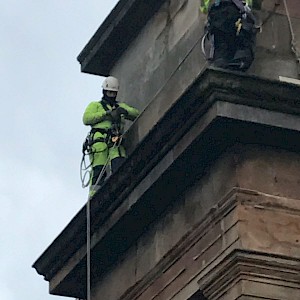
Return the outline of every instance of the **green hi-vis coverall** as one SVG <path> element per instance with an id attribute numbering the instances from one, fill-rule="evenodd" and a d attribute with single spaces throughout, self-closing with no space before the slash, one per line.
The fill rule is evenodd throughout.
<path id="1" fill-rule="evenodd" d="M 109 162 L 115 158 L 120 157 L 126 157 L 126 153 L 124 148 L 121 144 L 117 147 L 113 147 L 112 148 L 113 144 L 105 142 L 110 140 L 109 135 L 109 130 L 112 129 L 113 121 L 109 113 L 112 109 L 111 105 L 106 104 L 105 107 L 109 110 L 107 111 L 104 107 L 102 101 L 98 102 L 91 102 L 87 107 L 84 113 L 83 118 L 83 122 L 85 125 L 89 125 L 94 129 L 103 129 L 100 131 L 96 131 L 93 135 L 92 139 L 96 142 L 92 144 L 92 153 L 90 157 L 93 169 L 96 166 L 102 166 L 106 164 L 109 156 Z M 131 120 L 132 121 L 138 116 L 139 112 L 138 110 L 124 103 L 119 103 L 118 101 L 117 105 L 122 108 L 126 110 L 128 114 L 120 116 L 120 120 L 118 126 L 121 134 L 124 131 L 125 119 Z"/>
<path id="2" fill-rule="evenodd" d="M 201 12 L 206 13 L 207 13 L 210 6 L 212 4 L 217 1 L 215 0 L 201 0 L 201 3 L 200 8 Z M 251 7 L 252 5 L 253 0 L 247 0 L 245 1 L 247 5 Z M 222 0 L 218 0 L 221 2 L 222 2 Z"/>

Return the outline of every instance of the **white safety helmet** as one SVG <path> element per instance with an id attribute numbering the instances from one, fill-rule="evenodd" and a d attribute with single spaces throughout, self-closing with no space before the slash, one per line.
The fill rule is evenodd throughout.
<path id="1" fill-rule="evenodd" d="M 117 78 L 110 76 L 108 77 L 103 81 L 102 86 L 103 90 L 111 91 L 115 91 L 118 92 L 119 88 L 119 83 Z"/>

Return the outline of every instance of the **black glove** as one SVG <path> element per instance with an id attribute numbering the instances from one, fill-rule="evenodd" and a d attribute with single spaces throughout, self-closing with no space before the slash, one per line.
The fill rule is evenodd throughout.
<path id="1" fill-rule="evenodd" d="M 121 107 L 119 107 L 116 109 L 119 115 L 128 115 L 128 111 L 125 109 Z"/>
<path id="2" fill-rule="evenodd" d="M 122 114 L 123 115 L 128 115 L 128 114 L 127 110 L 121 107 L 119 107 L 109 112 L 110 115 L 113 120 L 119 120 Z"/>

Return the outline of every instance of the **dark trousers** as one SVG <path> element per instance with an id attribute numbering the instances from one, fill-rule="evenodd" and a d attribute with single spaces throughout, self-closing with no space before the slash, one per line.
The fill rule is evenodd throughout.
<path id="1" fill-rule="evenodd" d="M 107 173 L 106 170 L 102 175 L 100 179 L 99 177 L 100 175 L 104 167 L 103 165 L 98 165 L 93 168 L 93 172 L 92 176 L 91 185 L 95 185 L 97 181 L 98 180 L 97 186 L 98 185 L 102 185 L 106 177 Z M 111 165 L 112 173 L 115 173 L 121 165 L 122 165 L 126 158 L 122 157 L 116 157 L 118 158 L 114 158 L 111 162 Z M 99 178 L 99 181 L 98 179 Z"/>
<path id="2" fill-rule="evenodd" d="M 123 163 L 126 159 L 125 157 L 117 157 L 113 159 L 112 158 L 111 165 L 112 173 L 115 173 Z"/>

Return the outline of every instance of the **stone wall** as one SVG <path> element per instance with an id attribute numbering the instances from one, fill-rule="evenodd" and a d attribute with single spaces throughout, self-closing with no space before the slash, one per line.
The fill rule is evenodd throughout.
<path id="1" fill-rule="evenodd" d="M 176 0 L 166 1 L 158 12 L 146 25 L 115 66 L 111 73 L 121 79 L 120 98 L 125 99 L 143 110 L 157 93 L 163 87 L 187 54 L 194 46 L 202 33 L 202 29 L 200 24 L 204 22 L 204 16 L 200 16 L 199 5 L 198 1 Z M 188 74 L 185 72 L 181 72 L 180 80 L 173 86 L 177 91 L 179 87 L 184 88 L 195 78 L 204 62 L 201 55 L 198 43 L 196 53 L 193 58 L 194 67 L 189 70 Z"/>
<path id="2" fill-rule="evenodd" d="M 288 273 L 297 268 L 295 260 L 300 259 L 300 231 L 299 198 L 300 158 L 298 154 L 270 147 L 256 146 L 236 145 L 221 156 L 214 164 L 207 168 L 204 176 L 196 180 L 184 193 L 180 195 L 161 217 L 148 228 L 126 255 L 99 283 L 93 290 L 93 299 L 128 300 L 167 299 L 185 300 L 192 295 L 201 285 L 209 300 L 216 299 L 232 300 L 245 295 L 259 296 L 268 299 L 292 299 L 300 286 L 295 281 L 296 273 Z M 271 298 L 270 294 L 279 293 L 287 292 L 285 298 Z M 257 267 L 263 261 L 266 265 L 261 270 Z M 270 290 L 262 291 L 267 284 Z M 248 253 L 253 251 L 258 256 L 253 256 Z M 277 273 L 272 275 L 272 268 Z M 286 273 L 290 275 L 285 280 Z M 266 276 L 266 281 L 260 278 Z M 273 268 L 267 266 L 274 264 Z"/>

